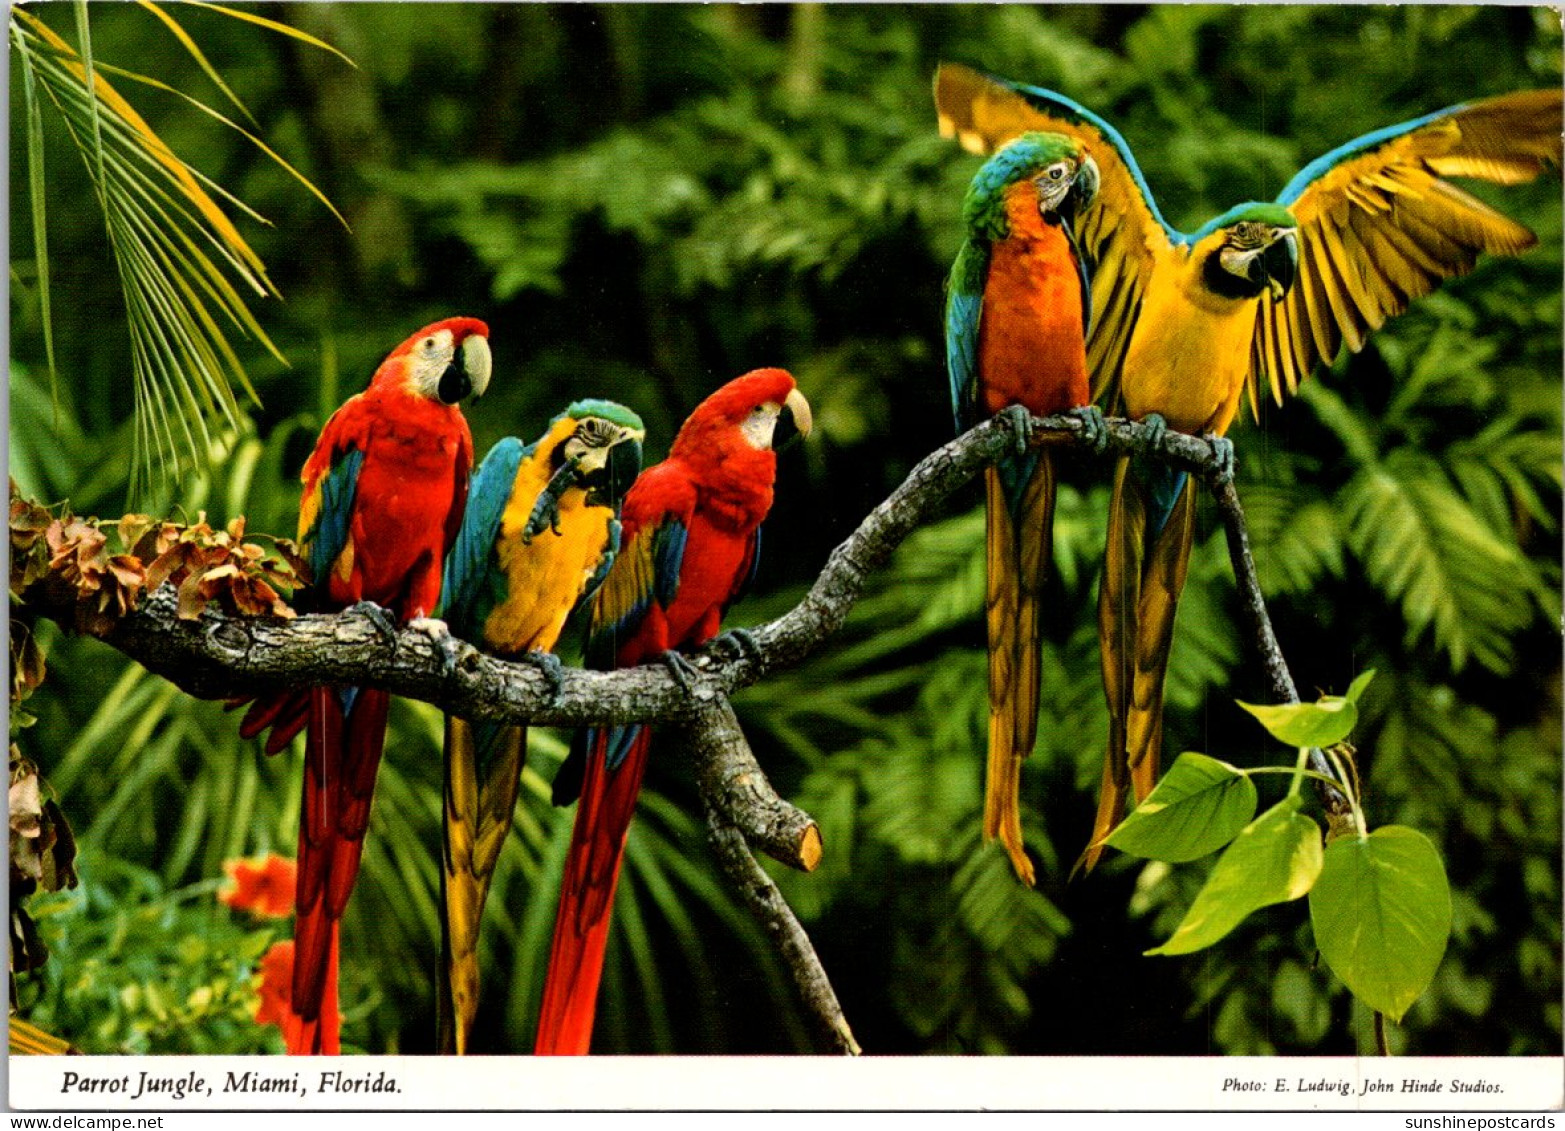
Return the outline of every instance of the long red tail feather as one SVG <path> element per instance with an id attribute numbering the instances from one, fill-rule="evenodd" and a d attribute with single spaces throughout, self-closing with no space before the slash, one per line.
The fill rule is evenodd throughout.
<path id="1" fill-rule="evenodd" d="M 605 767 L 609 731 L 600 729 L 588 757 L 564 875 L 544 991 L 535 1052 L 539 1055 L 586 1055 L 589 1050 L 614 894 L 629 828 L 646 765 L 651 730 L 643 727 L 633 740 L 623 762 L 611 771 Z"/>
<path id="2" fill-rule="evenodd" d="M 336 1052 L 338 928 L 359 869 L 376 773 L 383 749 L 389 694 L 376 690 L 359 690 L 345 719 L 338 689 L 317 687 L 310 690 L 303 801 L 300 814 L 292 1007 L 300 1019 L 299 1049 L 289 1037 L 290 1052 L 325 1053 Z"/>

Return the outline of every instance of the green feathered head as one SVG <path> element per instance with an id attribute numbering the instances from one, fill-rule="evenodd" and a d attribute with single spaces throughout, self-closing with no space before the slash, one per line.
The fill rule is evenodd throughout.
<path id="1" fill-rule="evenodd" d="M 1197 246 L 1212 236 L 1214 245 L 1206 254 L 1203 270 L 1204 283 L 1215 293 L 1229 298 L 1248 299 L 1269 292 L 1274 300 L 1280 300 L 1292 286 L 1298 271 L 1298 223 L 1289 208 L 1276 203 L 1250 202 L 1236 206 L 1203 226 L 1192 239 Z"/>
<path id="2" fill-rule="evenodd" d="M 574 485 L 586 489 L 589 505 L 618 508 L 624 496 L 640 473 L 645 427 L 639 415 L 617 402 L 589 399 L 575 402 L 552 420 L 547 437 L 554 437 L 552 449 L 545 444 L 544 451 L 554 471 L 538 502 L 526 529 L 527 537 L 537 536 L 557 512 L 558 500 Z M 561 424 L 574 421 L 574 427 L 562 431 Z"/>
<path id="3" fill-rule="evenodd" d="M 964 202 L 964 218 L 972 238 L 1002 239 L 1008 232 L 1005 210 L 1005 195 L 1012 186 L 1029 179 L 1037 186 L 1040 213 L 1047 215 L 1064 211 L 1068 218 L 1095 199 L 1100 180 L 1098 168 L 1083 144 L 1062 134 L 1035 131 L 1021 134 L 990 157 L 975 175 Z"/>

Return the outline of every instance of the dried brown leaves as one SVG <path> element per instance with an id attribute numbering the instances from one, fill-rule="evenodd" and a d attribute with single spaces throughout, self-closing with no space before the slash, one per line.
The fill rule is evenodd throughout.
<path id="1" fill-rule="evenodd" d="M 286 539 L 274 539 L 270 547 L 244 540 L 245 518 L 237 517 L 221 530 L 212 528 L 201 513 L 194 524 L 181 524 L 132 513 L 112 522 L 74 517 L 62 506 L 56 511 L 19 497 L 12 482 L 10 518 L 12 560 L 10 582 L 13 599 L 74 607 L 74 627 L 87 634 L 102 635 L 135 606 L 142 595 L 169 581 L 179 589 L 179 617 L 194 620 L 212 600 L 233 615 L 291 617 L 295 614 L 281 595 L 303 585 L 309 574 L 294 545 Z M 120 553 L 111 550 L 109 532 L 113 531 Z"/>

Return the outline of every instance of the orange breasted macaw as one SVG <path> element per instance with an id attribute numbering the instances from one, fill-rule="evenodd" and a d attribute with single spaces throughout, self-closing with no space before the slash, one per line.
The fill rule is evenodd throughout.
<path id="1" fill-rule="evenodd" d="M 1306 165 L 1273 202 L 1241 204 L 1186 235 L 1165 222 L 1122 135 L 1091 111 L 1054 92 L 943 64 L 935 81 L 941 131 L 983 153 L 1026 131 L 1050 129 L 1090 145 L 1102 172 L 1098 204 L 1076 229 L 1093 281 L 1094 322 L 1086 347 L 1096 395 L 1149 425 L 1223 438 L 1235 415 L 1242 390 L 1248 387 L 1253 408 L 1263 387 L 1279 402 L 1322 361 L 1334 361 L 1343 344 L 1357 352 L 1368 333 L 1449 278 L 1470 272 L 1481 253 L 1517 254 L 1536 243 L 1532 233 L 1444 179 L 1463 176 L 1505 184 L 1522 183 L 1561 161 L 1561 91 L 1517 92 L 1451 107 L 1356 138 Z M 1156 780 L 1161 741 L 1163 685 L 1176 610 L 1192 543 L 1195 499 L 1182 474 L 1128 455 L 1118 460 L 1100 600 L 1100 633 L 1111 728 L 1097 819 L 1083 863 L 1090 868 L 1121 815 L 1129 788 L 1143 798 Z M 1213 445 L 1231 470 L 1232 447 L 1226 440 Z"/>
<path id="2" fill-rule="evenodd" d="M 629 491 L 622 509 L 622 548 L 592 604 L 586 661 L 596 668 L 630 667 L 648 661 L 666 662 L 681 682 L 689 680 L 688 665 L 675 649 L 699 646 L 718 635 L 723 612 L 747 587 L 758 561 L 760 526 L 772 504 L 776 462 L 771 440 L 780 411 L 788 407 L 801 434 L 811 430 L 810 407 L 787 371 L 761 368 L 729 382 L 700 404 L 682 426 L 666 460 L 643 473 Z M 649 752 L 651 731 L 642 724 L 591 728 L 580 733 L 553 786 L 556 804 L 579 797 L 554 931 L 535 1051 L 540 1054 L 577 1055 L 588 1053 L 613 897 L 629 825 Z M 735 646 L 745 642 L 735 629 Z"/>
<path id="3" fill-rule="evenodd" d="M 453 633 L 502 658 L 537 661 L 557 682 L 561 667 L 553 652 L 569 615 L 598 589 L 619 549 L 621 531 L 618 514 L 622 498 L 640 471 L 644 426 L 635 412 L 609 401 L 584 399 L 551 421 L 546 434 L 529 446 L 511 436 L 496 443 L 475 473 L 465 517 L 444 569 L 444 616 Z M 479 996 L 478 933 L 491 876 L 512 820 L 526 748 L 526 727 L 446 715 L 445 738 L 442 945 L 439 1006 L 440 1049 L 466 1054 Z"/>
<path id="4" fill-rule="evenodd" d="M 382 608 L 402 623 L 434 612 L 440 597 L 443 562 L 462 521 L 473 454 L 470 432 L 457 404 L 487 388 L 492 366 L 485 323 L 473 318 L 451 318 L 429 325 L 403 342 L 378 368 L 367 390 L 350 398 L 329 420 L 304 468 L 298 542 L 314 577 L 303 603 L 314 611 L 333 611 L 359 604 L 385 629 L 394 631 Z M 306 750 L 299 836 L 292 1008 L 297 1022 L 283 1027 L 290 1053 L 336 1053 L 336 1039 L 319 1024 L 323 1011 L 334 1014 L 339 924 L 357 876 L 386 726 L 389 694 L 381 690 L 322 686 L 256 701 L 240 727 L 246 738 L 272 727 L 266 749 L 274 753 L 305 728 Z"/>
<path id="5" fill-rule="evenodd" d="M 1091 406 L 1084 337 L 1090 318 L 1089 282 L 1070 227 L 1096 194 L 1098 171 L 1084 144 L 1060 134 L 1028 132 L 1006 144 L 976 173 L 963 205 L 967 234 L 949 278 L 946 313 L 947 364 L 958 431 L 999 412 L 1017 410 L 1019 449 L 985 470 L 987 526 L 986 545 L 990 723 L 984 819 L 985 839 L 1001 838 L 1018 876 L 1031 885 L 1035 872 L 1024 850 L 1019 807 L 1020 768 L 1036 739 L 1040 687 L 1039 644 L 1040 601 L 1052 559 L 1052 524 L 1057 482 L 1051 453 L 1027 450 L 1026 420 L 1069 411 L 1085 415 L 1092 436 L 1103 439 L 1101 414 Z"/>

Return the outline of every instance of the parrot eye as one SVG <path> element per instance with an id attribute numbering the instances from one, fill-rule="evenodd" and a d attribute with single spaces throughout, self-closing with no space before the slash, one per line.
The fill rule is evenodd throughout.
<path id="1" fill-rule="evenodd" d="M 442 330 L 431 334 L 419 342 L 418 350 L 426 356 L 433 356 L 452 348 L 453 340 L 450 331 Z"/>
<path id="2" fill-rule="evenodd" d="M 1048 170 L 1048 175 L 1051 181 L 1059 181 L 1064 174 L 1064 168 L 1060 165 L 1055 165 Z"/>

